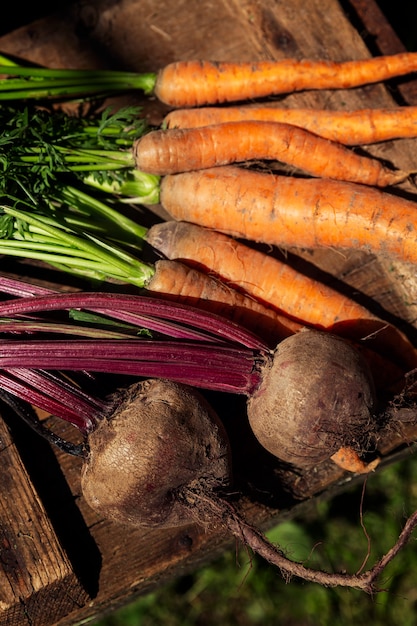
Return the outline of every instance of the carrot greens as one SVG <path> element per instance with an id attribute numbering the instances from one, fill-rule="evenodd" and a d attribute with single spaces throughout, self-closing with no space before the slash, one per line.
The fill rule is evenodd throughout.
<path id="1" fill-rule="evenodd" d="M 133 171 L 131 158 L 125 150 L 126 145 L 145 131 L 145 125 L 138 115 L 138 109 L 129 107 L 114 113 L 107 109 L 98 117 L 81 117 L 56 111 L 26 106 L 22 108 L 0 107 L 0 121 L 3 131 L 0 141 L 0 163 L 2 170 L 0 181 L 0 253 L 44 261 L 60 269 L 92 278 L 129 282 L 142 287 L 153 274 L 155 269 L 138 258 L 143 246 L 143 238 L 148 230 L 116 208 L 114 198 L 108 194 L 106 202 L 90 194 L 84 178 L 95 186 L 116 184 L 122 189 L 127 185 L 141 202 L 156 202 L 158 198 L 158 177 Z"/>
<path id="2" fill-rule="evenodd" d="M 0 140 L 0 161 L 2 168 L 2 176 L 0 182 L 0 195 L 17 195 L 23 192 L 33 201 L 51 197 L 52 187 L 71 173 L 73 180 L 85 181 L 95 185 L 102 183 L 110 186 L 115 182 L 121 189 L 125 185 L 134 186 L 134 192 L 144 204 L 158 202 L 158 187 L 159 177 L 135 171 L 135 160 L 130 149 L 134 141 L 148 131 L 137 107 L 126 107 L 116 112 L 106 109 L 99 115 L 71 115 L 64 112 L 31 106 L 17 107 L 0 107 L 0 122 L 2 129 Z"/>
<path id="3" fill-rule="evenodd" d="M 143 287 L 146 282 L 154 273 L 153 267 L 141 261 L 112 242 L 94 233 L 94 226 L 88 226 L 89 232 L 80 227 L 70 225 L 64 214 L 55 218 L 40 214 L 35 216 L 32 210 L 23 210 L 4 205 L 0 209 L 0 253 L 12 256 L 41 260 L 61 270 L 100 280 L 114 280 L 127 282 Z"/>
<path id="4" fill-rule="evenodd" d="M 145 73 L 141 74 L 116 70 L 91 70 L 53 69 L 19 63 L 4 55 L 0 55 L 0 74 L 9 77 L 5 80 L 0 81 L 0 100 L 5 101 L 23 99 L 43 99 L 47 98 L 62 99 L 75 99 L 93 97 L 103 97 L 120 92 L 128 92 L 134 90 L 140 90 L 147 94 L 151 94 L 155 86 L 157 76 L 153 73 Z"/>

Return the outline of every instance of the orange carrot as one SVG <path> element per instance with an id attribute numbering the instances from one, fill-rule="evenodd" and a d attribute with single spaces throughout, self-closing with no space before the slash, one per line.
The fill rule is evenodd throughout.
<path id="1" fill-rule="evenodd" d="M 177 220 L 189 221 L 239 237 L 281 246 L 307 247 L 364 248 L 370 252 L 382 254 L 411 263 L 417 263 L 417 203 L 373 188 L 346 182 L 315 178 L 305 179 L 247 170 L 234 166 L 224 166 L 201 171 L 165 176 L 161 183 L 161 203 L 170 215 Z"/>
<path id="2" fill-rule="evenodd" d="M 395 184 L 406 179 L 409 173 L 387 168 L 379 160 L 357 154 L 348 148 L 320 137 L 303 129 L 283 123 L 250 121 L 229 122 L 191 129 L 156 130 L 145 135 L 134 143 L 133 152 L 138 169 L 150 174 L 163 175 L 213 167 L 239 162 L 267 159 L 274 159 L 290 165 L 316 176 L 350 181 L 369 185 L 382 187 Z"/>
<path id="3" fill-rule="evenodd" d="M 333 89 L 345 89 L 388 80 L 394 77 L 406 75 L 417 71 L 417 53 L 407 52 L 394 55 L 342 62 L 285 59 L 280 61 L 266 61 L 242 63 L 218 63 L 206 61 L 184 61 L 170 64 L 160 71 L 157 77 L 154 92 L 160 101 L 174 107 L 187 107 L 260 98 L 275 94 L 289 93 L 304 90 Z"/>
<path id="4" fill-rule="evenodd" d="M 147 290 L 167 299 L 190 304 L 199 308 L 217 313 L 242 325 L 267 341 L 273 350 L 279 341 L 306 328 L 306 326 L 284 316 L 272 308 L 265 305 L 210 276 L 180 262 L 161 260 L 154 265 L 156 270 L 154 275 L 147 285 Z M 400 364 L 383 354 L 378 353 L 371 347 L 359 345 L 358 347 L 362 352 L 373 374 L 377 388 L 382 392 L 399 393 L 404 387 L 404 363 Z"/>
<path id="5" fill-rule="evenodd" d="M 357 452 L 351 448 L 347 447 L 343 447 L 330 457 L 340 468 L 353 473 L 366 474 L 374 471 L 380 462 L 380 458 L 375 459 L 369 463 L 367 463 L 361 459 Z"/>
<path id="6" fill-rule="evenodd" d="M 221 232 L 182 221 L 167 221 L 156 224 L 149 229 L 146 236 L 147 242 L 167 258 L 191 263 L 196 267 L 219 278 L 232 286 L 250 294 L 257 299 L 284 311 L 286 315 L 303 323 L 329 329 L 342 321 L 373 317 L 366 308 L 346 296 L 339 294 L 322 283 L 299 272 L 286 263 L 271 255 L 252 248 Z"/>
<path id="7" fill-rule="evenodd" d="M 284 316 L 272 308 L 258 301 L 247 294 L 241 293 L 217 279 L 179 262 L 174 261 L 160 260 L 155 263 L 155 273 L 146 286 L 147 290 L 169 299 L 189 304 L 224 316 L 240 324 L 268 341 L 272 349 L 281 340 L 299 331 L 306 326 Z"/>
<path id="8" fill-rule="evenodd" d="M 349 111 L 338 110 L 294 109 L 286 109 L 270 106 L 247 106 L 213 107 L 206 107 L 191 109 L 180 109 L 171 111 L 165 118 L 163 126 L 167 128 L 192 128 L 228 122 L 253 120 L 285 123 L 305 129 L 327 139 L 346 145 L 356 146 L 381 142 L 399 138 L 412 138 L 417 137 L 417 106 L 407 106 L 384 109 L 365 109 Z"/>
<path id="9" fill-rule="evenodd" d="M 278 259 L 246 245 L 222 233 L 186 222 L 169 221 L 151 226 L 146 237 L 148 243 L 168 258 L 190 263 L 194 267 L 219 278 L 228 285 L 253 297 L 299 323 L 345 336 L 389 357 L 411 370 L 417 367 L 417 350 L 400 330 L 386 321 L 373 314 L 365 307 L 330 287 L 299 272 Z"/>

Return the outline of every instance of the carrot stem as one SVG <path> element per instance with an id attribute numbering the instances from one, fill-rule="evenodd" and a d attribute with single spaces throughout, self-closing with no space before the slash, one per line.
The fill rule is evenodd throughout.
<path id="1" fill-rule="evenodd" d="M 57 221 L 49 217 L 40 215 L 34 217 L 31 213 L 2 205 L 1 210 L 5 216 L 10 216 L 12 220 L 9 227 L 14 238 L 4 238 L 0 240 L 0 252 L 7 255 L 34 258 L 63 268 L 67 267 L 76 272 L 101 278 L 105 276 L 128 281 L 141 287 L 154 275 L 154 269 L 123 250 L 90 233 L 78 234 L 75 229 L 70 230 L 69 226 L 62 227 Z"/>
<path id="2" fill-rule="evenodd" d="M 58 99 L 84 99 L 90 97 L 103 97 L 114 93 L 141 90 L 148 96 L 153 92 L 156 82 L 156 73 L 146 73 L 140 74 L 133 72 L 102 70 L 57 69 L 27 66 L 14 62 L 5 55 L 0 55 L 0 73 L 10 78 L 0 80 L 0 100 L 35 99 L 53 98 Z"/>

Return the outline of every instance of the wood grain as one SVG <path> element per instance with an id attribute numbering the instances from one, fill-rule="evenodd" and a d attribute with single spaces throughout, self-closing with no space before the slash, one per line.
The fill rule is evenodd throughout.
<path id="1" fill-rule="evenodd" d="M 73 569 L 72 565 L 57 536 L 42 502 L 4 421 L 0 419 L 0 461 L 1 483 L 0 514 L 0 624 L 17 626 L 25 623 L 44 625 L 53 624 L 57 619 L 84 604 L 88 597 Z"/>

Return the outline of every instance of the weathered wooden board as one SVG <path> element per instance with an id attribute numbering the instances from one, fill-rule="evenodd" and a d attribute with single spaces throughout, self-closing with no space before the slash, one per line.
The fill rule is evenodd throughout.
<path id="1" fill-rule="evenodd" d="M 289 56 L 344 60 L 369 56 L 365 35 L 374 27 L 373 46 L 380 40 L 383 52 L 395 52 L 396 40 L 377 11 L 378 19 L 368 15 L 373 3 L 349 5 L 347 15 L 337 0 L 203 0 L 198 2 L 158 0 L 79 0 L 64 11 L 0 38 L 0 50 L 49 66 L 89 68 L 110 67 L 140 71 L 155 71 L 170 61 L 195 57 L 228 60 L 276 59 Z M 54 497 L 55 484 L 45 491 L 50 519 L 59 521 L 52 529 L 91 599 L 70 613 L 68 605 L 59 615 L 61 598 L 46 607 L 43 624 L 69 625 L 100 614 L 141 594 L 170 577 L 179 575 L 213 556 L 231 542 L 221 532 L 206 532 L 195 525 L 178 531 L 162 532 L 126 529 L 100 519 L 85 503 L 80 494 L 79 475 L 80 461 L 57 454 L 59 472 L 63 472 L 74 499 L 69 503 Z M 368 256 L 360 250 L 348 253 L 332 250 L 316 251 L 298 250 L 299 255 L 326 280 L 340 284 L 368 302 L 375 303 L 414 328 L 417 286 L 413 268 Z M 241 503 L 249 518 L 263 525 L 272 525 L 282 514 L 287 502 L 281 497 L 275 463 L 260 450 L 249 434 L 241 399 L 232 399 L 226 404 L 217 396 L 213 398 L 230 431 L 239 418 L 239 448 L 235 453 L 235 471 L 238 485 L 252 486 Z M 304 93 L 277 99 L 282 106 L 347 108 L 391 106 L 397 91 L 378 85 L 350 91 Z M 392 161 L 400 167 L 415 169 L 416 141 L 396 141 L 373 147 L 372 152 Z M 159 123 L 166 109 L 155 101 L 130 96 L 116 101 L 140 102 L 152 122 Z M 306 485 L 307 492 L 312 493 L 342 477 L 331 468 L 317 483 Z M 246 453 L 252 458 L 257 475 L 242 461 Z M 37 439 L 27 434 L 36 456 L 39 450 Z M 64 433 L 69 427 L 59 423 L 53 425 Z M 0 570 L 0 588 L 8 574 Z M 1 481 L 0 490 L 7 489 L 8 482 Z M 404 79 L 396 82 L 405 86 L 408 81 Z M 413 195 L 414 189 L 410 186 L 406 191 Z M 359 28 L 359 18 L 364 20 Z"/>
<path id="2" fill-rule="evenodd" d="M 55 623 L 61 616 L 71 612 L 86 603 L 89 597 L 74 571 L 73 566 L 58 537 L 38 492 L 7 427 L 4 421 L 0 419 L 0 460 L 1 482 L 0 515 L 0 625 L 18 625 L 27 623 L 41 625 Z M 47 618 L 45 621 L 45 607 L 47 607 Z"/>

